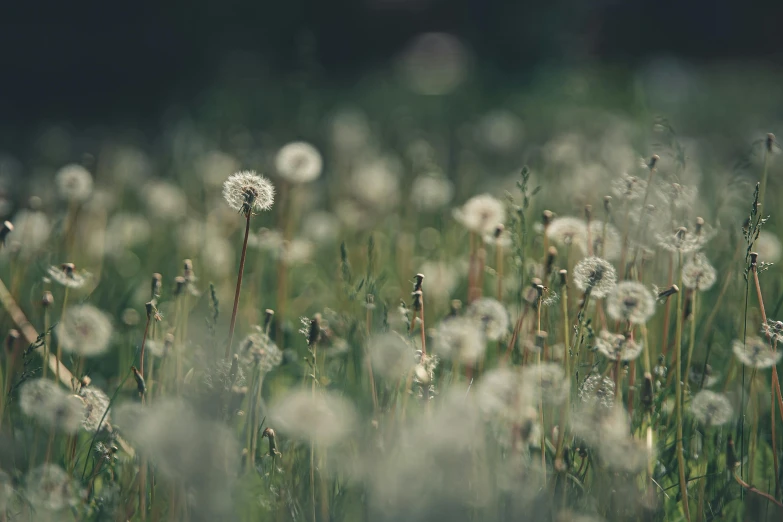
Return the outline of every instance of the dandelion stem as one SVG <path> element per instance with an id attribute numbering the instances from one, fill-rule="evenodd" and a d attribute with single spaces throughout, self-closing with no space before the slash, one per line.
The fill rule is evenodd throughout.
<path id="1" fill-rule="evenodd" d="M 58 363 L 56 369 L 56 379 L 59 383 L 60 379 L 60 365 L 59 363 L 62 359 L 62 348 L 60 342 L 58 338 L 56 345 L 56 356 Z M 70 288 L 66 285 L 64 292 L 63 302 L 60 319 L 62 321 L 66 311 L 68 302 Z"/>
<path id="2" fill-rule="evenodd" d="M 226 347 L 225 358 L 229 359 L 231 352 L 231 348 L 236 322 L 244 268 L 247 250 L 248 241 L 250 230 L 250 222 L 252 214 L 250 210 L 245 211 L 246 219 L 246 225 L 242 251 L 241 255 L 236 288 L 231 320 L 229 330 L 228 341 Z"/>
<path id="3" fill-rule="evenodd" d="M 695 343 L 696 331 L 697 304 L 698 300 L 698 288 L 692 288 L 692 304 L 690 318 L 691 323 L 688 354 L 687 360 L 685 368 L 684 379 L 688 380 Z"/>
<path id="4" fill-rule="evenodd" d="M 682 356 L 681 358 L 683 319 L 683 292 L 677 292 L 677 302 L 675 340 L 676 368 L 675 372 L 676 404 L 676 420 L 677 424 L 676 443 L 680 491 L 686 520 L 690 522 L 690 513 L 688 503 L 688 499 L 687 484 L 685 478 L 685 465 L 683 447 L 683 431 L 682 376 Z M 679 255 L 679 271 L 678 286 L 682 289 L 682 252 Z"/>

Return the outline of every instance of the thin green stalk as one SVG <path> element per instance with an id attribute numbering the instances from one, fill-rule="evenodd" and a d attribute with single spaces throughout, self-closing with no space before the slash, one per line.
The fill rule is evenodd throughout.
<path id="1" fill-rule="evenodd" d="M 695 343 L 696 333 L 696 325 L 698 294 L 698 289 L 693 287 L 692 294 L 692 307 L 690 320 L 691 324 L 689 342 L 688 356 L 685 369 L 684 378 L 687 382 L 689 375 Z"/>
<path id="2" fill-rule="evenodd" d="M 62 349 L 61 344 L 58 339 L 56 346 L 56 356 L 58 363 L 56 370 L 56 380 L 60 383 L 60 363 L 62 360 Z M 61 311 L 61 321 L 65 314 L 67 307 L 69 295 L 69 288 L 70 287 L 66 286 L 64 292 L 63 303 Z"/>
<path id="3" fill-rule="evenodd" d="M 680 491 L 682 499 L 682 504 L 686 520 L 690 522 L 690 510 L 689 512 L 687 485 L 685 478 L 685 465 L 683 445 L 683 428 L 682 365 L 682 345 L 683 313 L 683 291 L 677 292 L 676 328 L 675 339 L 676 361 L 675 379 L 676 393 L 676 420 L 677 424 L 676 443 Z M 678 256 L 679 268 L 678 286 L 682 289 L 682 255 L 680 252 Z"/>
<path id="4" fill-rule="evenodd" d="M 564 373 L 569 382 L 571 378 L 570 369 L 570 342 L 569 335 L 570 327 L 568 312 L 568 291 L 565 271 L 561 271 L 562 293 L 562 312 L 564 339 L 564 345 L 563 363 Z M 562 458 L 565 438 L 565 432 L 568 421 L 570 409 L 570 391 L 566 396 L 563 407 L 561 411 L 561 426 L 559 432 L 555 462 L 560 462 Z"/>

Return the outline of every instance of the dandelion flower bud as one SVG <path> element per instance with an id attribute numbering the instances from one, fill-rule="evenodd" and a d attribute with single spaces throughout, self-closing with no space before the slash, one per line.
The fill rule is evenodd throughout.
<path id="1" fill-rule="evenodd" d="M 607 312 L 612 319 L 619 321 L 626 321 L 632 324 L 643 324 L 647 322 L 654 313 L 655 303 L 654 297 L 651 293 L 643 284 L 632 281 L 622 281 L 612 291 L 607 300 Z"/>
<path id="2" fill-rule="evenodd" d="M 93 181 L 92 176 L 82 165 L 72 164 L 64 167 L 59 170 L 55 177 L 55 182 L 61 197 L 70 202 L 80 203 L 86 201 L 91 195 L 93 188 Z"/>
<path id="3" fill-rule="evenodd" d="M 768 152 L 772 152 L 773 148 L 773 146 L 775 143 L 775 135 L 771 133 L 768 133 L 766 137 L 765 144 L 766 148 Z"/>
<path id="4" fill-rule="evenodd" d="M 53 294 L 49 291 L 45 291 L 42 298 L 42 306 L 46 308 L 47 307 L 52 305 L 54 301 Z"/>
<path id="5" fill-rule="evenodd" d="M 10 329 L 7 336 L 5 345 L 7 352 L 12 352 L 14 348 L 16 343 L 20 339 L 20 335 L 19 331 L 15 329 Z"/>
<path id="6" fill-rule="evenodd" d="M 280 177 L 292 183 L 305 183 L 312 182 L 320 176 L 322 171 L 323 163 L 321 155 L 315 147 L 308 143 L 301 141 L 289 143 L 280 149 L 276 156 L 275 161 L 276 169 Z"/>
<path id="7" fill-rule="evenodd" d="M 159 298 L 161 294 L 162 280 L 162 275 L 159 273 L 154 273 L 152 277 L 151 284 L 151 295 L 153 299 Z"/>
<path id="8" fill-rule="evenodd" d="M 655 169 L 656 166 L 660 158 L 657 154 L 653 154 L 649 161 L 647 167 L 651 170 Z"/>
<path id="9" fill-rule="evenodd" d="M 263 211 L 268 210 L 273 206 L 275 192 L 274 187 L 270 181 L 252 171 L 241 171 L 232 175 L 224 182 L 223 189 L 223 197 L 231 208 L 242 213 L 250 213 L 254 211 Z"/>
<path id="10" fill-rule="evenodd" d="M 607 260 L 597 257 L 590 257 L 582 260 L 574 267 L 573 274 L 574 284 L 581 290 L 591 295 L 596 298 L 602 298 L 607 296 L 615 286 L 617 277 L 615 269 Z"/>

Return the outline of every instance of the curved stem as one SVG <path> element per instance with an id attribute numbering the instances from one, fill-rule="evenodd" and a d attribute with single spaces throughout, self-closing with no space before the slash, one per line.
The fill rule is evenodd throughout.
<path id="1" fill-rule="evenodd" d="M 231 349 L 234 333 L 239 302 L 244 268 L 247 250 L 248 241 L 250 229 L 250 221 L 252 213 L 248 210 L 246 213 L 246 225 L 242 251 L 241 255 L 236 288 L 231 320 L 229 330 L 228 341 L 226 347 L 225 358 L 228 359 L 231 354 Z"/>
<path id="2" fill-rule="evenodd" d="M 683 291 L 677 292 L 677 300 L 675 340 L 676 366 L 675 374 L 676 398 L 676 420 L 677 424 L 676 443 L 676 450 L 678 465 L 680 491 L 686 520 L 690 522 L 690 515 L 688 503 L 687 488 L 687 484 L 685 480 L 685 466 L 683 446 L 683 440 L 682 369 L 682 355 L 683 303 Z M 682 289 L 682 255 L 680 252 L 679 257 L 679 271 L 678 286 Z"/>

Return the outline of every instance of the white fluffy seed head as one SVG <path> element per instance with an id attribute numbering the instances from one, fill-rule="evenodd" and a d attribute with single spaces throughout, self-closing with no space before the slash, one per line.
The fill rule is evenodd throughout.
<path id="1" fill-rule="evenodd" d="M 44 512 L 36 515 L 46 519 L 46 512 L 59 511 L 69 507 L 73 507 L 81 502 L 81 494 L 75 480 L 62 468 L 53 464 L 45 464 L 29 471 L 25 477 L 25 498 L 32 506 Z"/>
<path id="2" fill-rule="evenodd" d="M 474 364 L 480 360 L 486 349 L 486 339 L 483 326 L 473 318 L 453 318 L 442 321 L 438 326 L 434 334 L 434 350 L 443 357 L 458 361 L 464 364 Z"/>
<path id="3" fill-rule="evenodd" d="M 717 277 L 717 273 L 715 269 L 703 253 L 698 252 L 690 260 L 683 265 L 682 270 L 682 279 L 684 287 L 705 291 L 713 286 Z"/>
<path id="4" fill-rule="evenodd" d="M 467 310 L 467 316 L 473 318 L 482 328 L 487 340 L 494 341 L 499 340 L 505 336 L 509 327 L 509 317 L 508 312 L 503 304 L 493 298 L 481 298 L 471 303 Z"/>
<path id="5" fill-rule="evenodd" d="M 373 335 L 368 341 L 367 346 L 371 363 L 376 372 L 390 379 L 398 379 L 412 369 L 416 362 L 414 350 L 403 337 L 395 332 L 389 332 Z"/>
<path id="6" fill-rule="evenodd" d="M 61 321 L 57 326 L 56 333 L 60 344 L 64 350 L 86 357 L 100 355 L 108 349 L 113 329 L 109 316 L 94 306 L 87 304 L 68 307 Z"/>
<path id="7" fill-rule="evenodd" d="M 655 310 L 655 300 L 652 294 L 643 284 L 632 281 L 622 281 L 612 290 L 607 299 L 607 312 L 610 317 L 617 321 L 626 321 L 632 324 L 644 324 L 651 318 Z"/>
<path id="8" fill-rule="evenodd" d="M 238 212 L 242 212 L 263 211 L 271 209 L 274 202 L 275 189 L 271 182 L 264 177 L 259 175 L 254 171 L 241 171 L 231 175 L 224 183 L 223 188 L 223 196 L 230 207 Z"/>
<path id="9" fill-rule="evenodd" d="M 323 165 L 323 161 L 321 155 L 315 147 L 308 143 L 301 141 L 289 143 L 280 149 L 276 156 L 275 161 L 276 170 L 281 178 L 293 183 L 307 183 L 316 180 L 321 174 Z"/>
<path id="10" fill-rule="evenodd" d="M 754 246 L 760 261 L 768 263 L 775 263 L 779 261 L 783 252 L 783 247 L 779 238 L 774 234 L 765 230 L 761 230 Z"/>
<path id="11" fill-rule="evenodd" d="M 91 276 L 88 272 L 79 272 L 72 270 L 67 270 L 62 267 L 64 266 L 50 266 L 47 270 L 48 277 L 55 282 L 63 286 L 76 289 L 81 288 L 88 282 Z"/>
<path id="12" fill-rule="evenodd" d="M 617 360 L 628 361 L 636 359 L 642 353 L 642 344 L 622 334 L 616 334 L 603 330 L 600 335 L 596 340 L 596 347 L 599 352 L 610 360 Z"/>
<path id="13" fill-rule="evenodd" d="M 469 230 L 482 235 L 488 233 L 492 233 L 498 225 L 503 224 L 506 218 L 506 211 L 504 203 L 488 194 L 475 196 L 470 199 L 460 208 L 454 209 L 453 214 L 454 218 Z"/>
<path id="14" fill-rule="evenodd" d="M 452 199 L 454 192 L 453 184 L 445 177 L 433 175 L 422 175 L 415 178 L 412 183 L 411 193 L 410 197 L 413 204 L 419 211 L 436 211 L 447 205 Z"/>
<path id="15" fill-rule="evenodd" d="M 722 425 L 730 421 L 733 415 L 733 409 L 729 400 L 725 395 L 707 390 L 702 390 L 693 397 L 691 404 L 691 411 L 697 421 L 709 427 Z"/>
<path id="16" fill-rule="evenodd" d="M 555 218 L 546 228 L 546 235 L 554 243 L 567 247 L 573 244 L 582 246 L 586 250 L 587 225 L 583 220 L 573 217 L 563 217 Z"/>
<path id="17" fill-rule="evenodd" d="M 43 425 L 68 433 L 74 433 L 79 429 L 85 416 L 84 404 L 79 397 L 68 394 L 52 381 L 41 379 L 35 379 L 24 382 L 20 391 L 20 407 L 25 414 L 34 418 Z"/>
<path id="18" fill-rule="evenodd" d="M 741 363 L 747 366 L 759 369 L 769 368 L 777 364 L 780 360 L 783 353 L 773 348 L 763 339 L 756 337 L 748 337 L 744 342 L 740 339 L 734 340 L 732 344 L 732 348 L 735 355 Z"/>
<path id="19" fill-rule="evenodd" d="M 82 420 L 82 427 L 89 432 L 96 432 L 101 428 L 107 426 L 109 419 L 109 411 L 110 399 L 102 390 L 92 387 L 82 387 L 79 392 L 79 396 L 82 400 L 84 404 L 84 417 Z"/>
<path id="20" fill-rule="evenodd" d="M 270 412 L 270 423 L 276 426 L 280 432 L 303 441 L 313 440 L 318 445 L 324 447 L 334 446 L 350 437 L 355 428 L 357 420 L 355 411 L 351 403 L 338 395 L 326 392 L 319 392 L 314 395 L 308 390 L 298 390 L 290 393 L 274 404 Z"/>
<path id="21" fill-rule="evenodd" d="M 595 298 L 602 298 L 607 296 L 615 287 L 617 278 L 615 268 L 607 260 L 597 257 L 589 257 L 582 260 L 574 267 L 573 274 L 573 279 L 576 286 L 583 291 L 590 291 L 590 295 Z"/>
<path id="22" fill-rule="evenodd" d="M 93 187 L 93 179 L 89 171 L 80 165 L 76 164 L 71 164 L 63 167 L 58 171 L 55 177 L 55 181 L 59 193 L 62 198 L 70 202 L 80 203 L 86 201 L 92 193 Z"/>

